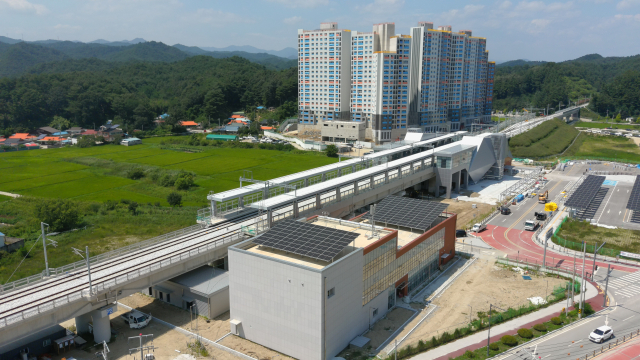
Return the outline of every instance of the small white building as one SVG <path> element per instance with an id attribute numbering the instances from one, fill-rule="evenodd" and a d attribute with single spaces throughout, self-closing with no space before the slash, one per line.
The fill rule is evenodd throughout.
<path id="1" fill-rule="evenodd" d="M 372 225 L 318 216 L 298 221 L 281 219 L 267 232 L 229 248 L 230 276 L 230 317 L 231 333 L 298 359 L 307 360 L 330 360 L 396 305 L 396 301 L 417 289 L 418 285 L 435 277 L 437 268 L 454 256 L 456 217 L 440 217 L 436 211 L 436 218 L 428 230 L 420 234 L 406 230 L 395 230 L 382 226 L 376 226 L 377 236 L 371 238 Z"/>
<path id="2" fill-rule="evenodd" d="M 205 265 L 149 288 L 147 294 L 155 298 L 186 310 L 191 309 L 193 305 L 198 314 L 211 319 L 229 310 L 229 275 L 227 271 L 209 266 Z"/>
<path id="3" fill-rule="evenodd" d="M 138 138 L 133 137 L 131 138 L 124 139 L 121 141 L 121 145 L 128 146 L 142 144 L 142 140 Z"/>

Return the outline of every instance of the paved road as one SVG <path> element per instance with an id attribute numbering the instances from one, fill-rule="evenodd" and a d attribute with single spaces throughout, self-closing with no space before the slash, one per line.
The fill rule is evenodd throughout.
<path id="1" fill-rule="evenodd" d="M 598 352 L 603 348 L 622 340 L 633 331 L 635 335 L 640 328 L 640 272 L 630 273 L 614 270 L 610 272 L 609 286 L 610 293 L 613 302 L 603 314 L 589 318 L 578 324 L 542 339 L 532 341 L 527 349 L 523 349 L 518 352 L 504 354 L 500 359 L 532 359 L 531 353 L 537 350 L 537 358 L 550 360 L 555 359 L 571 359 L 584 358 L 587 354 L 592 356 L 594 351 Z M 606 341 L 602 344 L 596 344 L 588 339 L 589 334 L 596 328 L 606 323 L 614 329 L 614 338 Z M 629 357 L 614 357 L 624 352 L 633 351 L 627 347 L 621 348 L 608 353 L 606 358 L 615 359 L 629 359 Z M 606 268 L 601 268 L 596 274 L 595 281 L 603 287 L 606 275 Z M 632 294 L 627 289 L 631 287 L 639 289 Z M 591 301 L 603 301 L 600 296 Z M 639 351 L 640 344 L 634 348 Z"/>

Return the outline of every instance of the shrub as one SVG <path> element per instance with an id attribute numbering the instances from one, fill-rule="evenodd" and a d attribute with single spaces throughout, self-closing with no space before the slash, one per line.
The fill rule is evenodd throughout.
<path id="1" fill-rule="evenodd" d="M 104 204 L 104 206 L 106 209 L 107 210 L 114 210 L 116 207 L 118 203 L 115 201 L 111 200 L 107 200 Z"/>
<path id="2" fill-rule="evenodd" d="M 194 180 L 193 175 L 189 173 L 184 172 L 179 174 L 177 179 L 176 179 L 174 184 L 178 190 L 186 190 L 193 186 L 194 184 Z"/>
<path id="3" fill-rule="evenodd" d="M 326 146 L 326 155 L 329 157 L 336 157 L 338 154 L 339 149 L 335 145 L 331 144 Z"/>
<path id="4" fill-rule="evenodd" d="M 531 339 L 533 336 L 533 334 L 531 330 L 526 328 L 522 328 L 517 331 L 517 332 L 519 336 L 525 339 Z"/>
<path id="5" fill-rule="evenodd" d="M 143 177 L 144 177 L 144 172 L 142 169 L 138 168 L 134 168 L 134 169 L 129 170 L 126 175 L 126 177 L 133 180 L 137 180 Z"/>
<path id="6" fill-rule="evenodd" d="M 138 206 L 139 206 L 137 202 L 133 201 L 131 201 L 128 205 L 128 210 L 134 215 L 136 215 Z"/>
<path id="7" fill-rule="evenodd" d="M 78 205 L 72 201 L 64 199 L 47 199 L 37 202 L 35 209 L 35 214 L 38 221 L 46 223 L 50 225 L 50 231 L 62 231 L 76 228 L 81 223 L 81 216 L 78 210 Z"/>
<path id="8" fill-rule="evenodd" d="M 167 202 L 168 202 L 170 206 L 174 207 L 179 206 L 177 207 L 181 206 L 182 198 L 182 197 L 179 193 L 175 192 L 171 192 L 167 197 Z"/>
<path id="9" fill-rule="evenodd" d="M 434 335 L 431 340 L 432 347 L 433 345 L 434 347 L 439 345 L 440 343 L 436 337 Z"/>
<path id="10" fill-rule="evenodd" d="M 499 346 L 498 343 L 494 343 L 496 342 L 489 344 L 489 349 L 493 351 L 495 351 L 499 350 Z"/>
<path id="11" fill-rule="evenodd" d="M 159 180 L 159 185 L 163 186 L 164 187 L 170 187 L 174 185 L 175 181 L 174 177 L 169 174 L 164 174 Z"/>
<path id="12" fill-rule="evenodd" d="M 465 357 L 469 358 L 473 358 L 475 357 L 475 353 L 469 350 L 467 350 L 464 354 Z"/>
<path id="13" fill-rule="evenodd" d="M 460 329 L 456 328 L 453 334 L 453 338 L 455 339 L 459 339 L 462 335 Z"/>
<path id="14" fill-rule="evenodd" d="M 583 302 L 584 315 L 590 315 L 594 313 L 595 312 L 590 304 L 585 302 L 584 304 Z"/>
<path id="15" fill-rule="evenodd" d="M 553 317 L 552 319 L 551 317 L 551 322 L 555 325 L 561 325 L 563 323 L 562 319 L 561 319 L 558 317 Z"/>
<path id="16" fill-rule="evenodd" d="M 537 331 L 542 332 L 546 332 L 547 330 L 546 326 L 542 323 L 541 323 L 534 325 L 533 329 L 534 328 Z"/>
<path id="17" fill-rule="evenodd" d="M 568 315 L 570 316 L 568 317 L 577 317 L 578 315 L 578 310 L 576 309 L 569 311 Z"/>
<path id="18" fill-rule="evenodd" d="M 518 340 L 513 336 L 509 335 L 506 335 L 501 338 L 501 342 L 506 345 L 509 346 L 515 346 L 518 344 Z"/>

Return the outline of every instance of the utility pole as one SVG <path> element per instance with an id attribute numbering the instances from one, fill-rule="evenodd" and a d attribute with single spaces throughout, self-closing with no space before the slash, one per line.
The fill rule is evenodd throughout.
<path id="1" fill-rule="evenodd" d="M 576 266 L 576 253 L 574 249 L 573 273 L 572 282 L 571 297 L 571 301 L 570 305 L 573 306 L 575 297 L 575 286 Z"/>
<path id="2" fill-rule="evenodd" d="M 606 306 L 607 293 L 608 287 L 608 283 L 610 271 L 611 266 L 612 265 L 608 264 L 607 274 L 605 284 L 605 289 L 603 295 L 603 307 Z"/>
<path id="3" fill-rule="evenodd" d="M 595 276 L 596 259 L 597 253 L 606 243 L 605 241 L 600 247 L 597 247 L 597 241 L 596 243 L 596 247 L 594 247 L 594 257 L 592 271 L 592 280 L 595 281 L 594 275 Z"/>
<path id="4" fill-rule="evenodd" d="M 487 340 L 487 359 L 489 356 L 489 350 L 490 338 L 491 322 L 492 304 L 490 304 L 489 317 L 488 337 Z M 503 311 L 505 311 L 506 310 L 496 307 L 499 309 Z"/>
<path id="5" fill-rule="evenodd" d="M 129 355 L 131 355 L 135 352 L 140 351 L 140 359 L 138 360 L 144 360 L 144 351 L 146 350 L 147 352 L 152 351 L 154 351 L 156 347 L 153 344 L 153 334 L 145 335 L 140 334 L 139 336 L 135 336 L 131 337 L 128 338 L 128 343 L 133 339 L 138 339 L 140 344 L 138 347 L 132 348 L 129 349 Z M 152 338 L 151 339 L 151 345 L 147 345 L 143 346 L 143 341 L 148 337 Z M 135 360 L 135 356 L 134 355 L 134 360 Z"/>
<path id="6" fill-rule="evenodd" d="M 583 299 L 585 291 L 584 286 L 585 269 L 586 251 L 586 242 L 583 242 L 583 262 L 582 275 L 581 284 L 580 301 L 580 305 L 579 318 L 580 320 L 582 316 L 583 306 Z"/>
<path id="7" fill-rule="evenodd" d="M 45 274 L 46 276 L 50 276 L 46 247 L 46 236 L 44 226 L 45 225 L 49 226 L 50 225 L 43 223 L 45 222 L 41 222 L 41 227 L 43 243 L 44 252 L 45 266 Z"/>
<path id="8" fill-rule="evenodd" d="M 90 296 L 92 293 L 92 287 L 90 269 L 90 267 L 89 250 L 87 245 L 85 251 L 85 256 L 83 256 L 81 250 L 72 247 L 72 251 L 77 255 L 86 259 L 87 266 L 88 270 L 89 293 Z"/>

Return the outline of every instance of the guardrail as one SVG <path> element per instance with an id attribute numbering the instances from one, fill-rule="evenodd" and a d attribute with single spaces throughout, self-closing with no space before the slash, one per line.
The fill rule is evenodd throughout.
<path id="1" fill-rule="evenodd" d="M 195 232 L 203 228 L 201 224 L 197 224 L 186 228 L 181 229 L 140 242 L 94 256 L 90 258 L 90 264 L 94 265 L 109 259 L 129 253 L 151 245 L 174 239 L 181 236 Z M 46 276 L 46 271 L 21 279 L 0 286 L 0 295 L 47 279 L 51 277 L 55 277 L 66 274 L 70 271 L 80 268 L 86 267 L 86 260 L 82 260 L 57 268 L 49 268 L 49 276 Z"/>
<path id="2" fill-rule="evenodd" d="M 245 237 L 241 231 L 236 231 L 228 236 L 211 243 L 173 255 L 172 257 L 157 261 L 145 267 L 128 272 L 128 273 L 116 276 L 104 281 L 94 282 L 92 288 L 81 290 L 65 295 L 56 298 L 43 304 L 35 306 L 12 315 L 0 318 L 0 329 L 18 322 L 32 317 L 38 314 L 47 312 L 61 306 L 78 301 L 82 298 L 87 298 L 112 289 L 119 285 L 131 280 L 135 279 L 162 268 L 180 262 L 189 258 L 216 248 L 220 245 Z"/>

